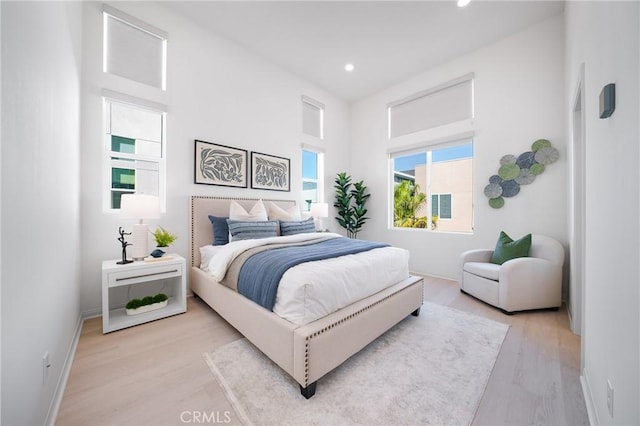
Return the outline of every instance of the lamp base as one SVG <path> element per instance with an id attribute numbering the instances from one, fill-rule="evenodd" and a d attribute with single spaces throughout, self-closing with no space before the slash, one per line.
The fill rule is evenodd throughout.
<path id="1" fill-rule="evenodd" d="M 134 224 L 132 231 L 132 238 L 133 242 L 132 247 L 132 257 L 134 261 L 142 261 L 148 254 L 148 228 L 146 224 Z"/>

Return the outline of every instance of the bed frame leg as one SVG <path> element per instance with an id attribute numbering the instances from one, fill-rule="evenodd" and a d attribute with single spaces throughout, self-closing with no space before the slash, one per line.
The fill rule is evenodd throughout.
<path id="1" fill-rule="evenodd" d="M 418 317 L 420 313 L 421 308 L 420 307 L 418 308 L 410 314 L 416 317 Z"/>
<path id="2" fill-rule="evenodd" d="M 310 384 L 306 387 L 301 386 L 300 384 L 300 390 L 302 395 L 307 399 L 311 398 L 315 394 L 316 390 L 317 381 Z"/>

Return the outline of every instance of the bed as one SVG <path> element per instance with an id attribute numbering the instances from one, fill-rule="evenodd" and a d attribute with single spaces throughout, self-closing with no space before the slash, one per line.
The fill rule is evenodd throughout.
<path id="1" fill-rule="evenodd" d="M 201 196 L 191 196 L 190 261 L 190 290 L 204 301 L 274 362 L 295 379 L 303 396 L 308 399 L 315 394 L 317 381 L 323 376 L 410 314 L 417 316 L 423 301 L 423 280 L 419 277 L 409 276 L 392 285 L 316 320 L 302 324 L 291 322 L 266 309 L 231 289 L 222 285 L 208 272 L 201 269 L 200 247 L 212 244 L 212 224 L 207 215 L 223 216 L 228 215 L 230 203 L 234 201 L 249 210 L 258 200 L 245 198 L 225 198 Z M 284 209 L 295 206 L 295 202 L 290 200 L 268 200 Z"/>

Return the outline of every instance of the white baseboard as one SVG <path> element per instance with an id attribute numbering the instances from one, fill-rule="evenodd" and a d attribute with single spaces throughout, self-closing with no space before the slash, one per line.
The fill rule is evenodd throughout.
<path id="1" fill-rule="evenodd" d="M 429 277 L 441 279 L 456 282 L 456 284 L 459 280 L 455 279 L 448 277 L 438 276 L 440 275 L 429 274 L 422 272 L 413 271 L 409 271 L 409 274 L 414 276 Z"/>
<path id="2" fill-rule="evenodd" d="M 94 308 L 96 309 L 91 309 L 82 313 L 82 316 L 84 320 L 88 319 L 103 315 L 102 314 L 102 312 L 101 308 Z"/>
<path id="3" fill-rule="evenodd" d="M 85 317 L 80 315 L 78 319 L 75 332 L 65 359 L 64 365 L 55 390 L 53 398 L 50 405 L 46 420 L 44 424 L 54 426 L 62 401 L 73 362 L 80 337 Z"/>
<path id="4" fill-rule="evenodd" d="M 597 411 L 595 410 L 595 406 L 587 375 L 586 369 L 583 369 L 583 373 L 580 377 L 580 380 L 583 392 L 586 407 L 589 421 L 590 425 L 599 425 L 600 423 L 597 415 Z"/>

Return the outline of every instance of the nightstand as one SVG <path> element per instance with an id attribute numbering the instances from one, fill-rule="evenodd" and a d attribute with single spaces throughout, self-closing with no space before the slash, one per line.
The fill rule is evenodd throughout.
<path id="1" fill-rule="evenodd" d="M 175 254 L 167 254 L 165 259 L 148 262 L 138 261 L 123 265 L 116 264 L 117 260 L 102 261 L 102 309 L 103 333 L 109 332 L 186 312 L 186 262 L 184 258 Z M 124 307 L 130 298 L 141 298 L 145 296 L 152 296 L 161 292 L 167 294 L 169 298 L 167 306 L 156 310 L 135 315 L 127 315 Z"/>

